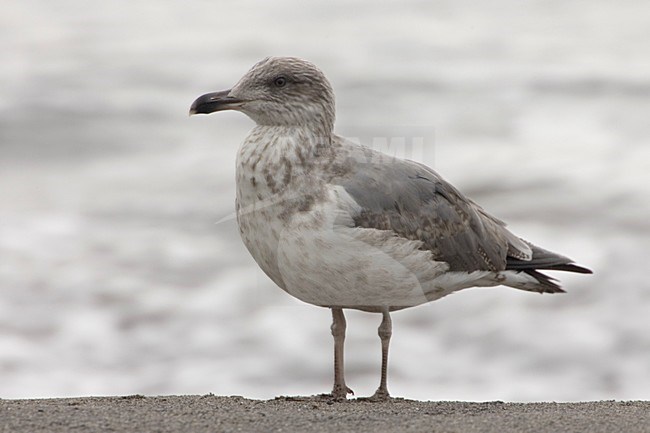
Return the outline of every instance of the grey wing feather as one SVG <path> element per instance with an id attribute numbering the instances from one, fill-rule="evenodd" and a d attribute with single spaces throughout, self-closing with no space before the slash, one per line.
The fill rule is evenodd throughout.
<path id="1" fill-rule="evenodd" d="M 362 209 L 354 218 L 355 224 L 361 227 L 391 230 L 401 237 L 423 241 L 423 247 L 431 251 L 435 260 L 447 262 L 452 271 L 470 271 L 483 270 L 498 271 L 506 269 L 507 257 L 513 251 L 515 256 L 525 260 L 530 258 L 530 248 L 505 228 L 503 222 L 492 217 L 426 166 L 413 162 L 390 157 L 368 150 L 364 150 L 367 159 L 355 162 L 353 170 L 332 181 L 343 186 Z"/>

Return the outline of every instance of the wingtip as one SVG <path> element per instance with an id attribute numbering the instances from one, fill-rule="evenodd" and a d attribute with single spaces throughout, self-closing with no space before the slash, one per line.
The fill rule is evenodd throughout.
<path id="1" fill-rule="evenodd" d="M 561 270 L 565 271 L 578 273 L 585 274 L 593 274 L 593 271 L 590 269 L 572 263 L 570 264 L 564 265 L 562 268 L 558 267 L 557 270 Z"/>

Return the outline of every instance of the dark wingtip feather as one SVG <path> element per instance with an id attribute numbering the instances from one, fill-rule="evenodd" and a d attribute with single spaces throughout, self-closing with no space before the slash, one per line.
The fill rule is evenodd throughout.
<path id="1" fill-rule="evenodd" d="M 571 272 L 585 274 L 593 274 L 593 271 L 587 268 L 574 264 L 564 264 L 560 265 L 556 265 L 544 269 L 555 270 Z"/>
<path id="2" fill-rule="evenodd" d="M 556 283 L 556 279 L 537 271 L 533 269 L 527 269 L 522 271 L 531 276 L 537 280 L 540 284 L 539 289 L 539 293 L 565 293 L 565 291 Z"/>
<path id="3" fill-rule="evenodd" d="M 566 257 L 541 248 L 531 244 L 530 244 L 533 254 L 532 260 L 522 260 L 511 256 L 507 256 L 506 269 L 525 271 L 528 270 L 545 270 L 564 271 L 585 274 L 590 274 L 594 273 L 590 269 L 577 265 L 570 259 Z"/>

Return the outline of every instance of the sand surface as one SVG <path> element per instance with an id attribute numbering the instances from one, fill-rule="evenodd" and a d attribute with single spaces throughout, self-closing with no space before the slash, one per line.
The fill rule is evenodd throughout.
<path id="1" fill-rule="evenodd" d="M 146 397 L 140 396 L 29 400 L 0 400 L 0 432 L 55 432 L 72 431 L 95 432 L 216 432 L 220 431 L 325 432 L 392 432 L 396 431 L 417 432 L 538 432 L 650 432 L 650 401 L 625 402 L 608 401 L 575 403 L 505 403 L 500 401 L 479 403 L 459 402 L 427 402 L 399 399 L 386 403 L 373 403 L 356 399 L 339 403 L 316 397 L 282 397 L 267 401 L 207 395 L 203 396 L 180 396 Z"/>

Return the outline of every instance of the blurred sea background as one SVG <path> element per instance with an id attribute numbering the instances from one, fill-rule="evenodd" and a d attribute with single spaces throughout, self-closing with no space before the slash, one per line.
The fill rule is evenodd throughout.
<path id="1" fill-rule="evenodd" d="M 650 399 L 650 9 L 645 1 L 406 1 L 393 3 L 283 0 L 272 2 L 152 1 L 9 0 L 3 3 L 0 21 L 0 398 L 62 397 L 87 395 L 232 394 L 255 398 L 326 392 L 332 388 L 332 345 L 329 310 L 300 303 L 278 289 L 258 268 L 241 243 L 234 219 L 234 155 L 253 123 L 241 114 L 231 112 L 188 118 L 188 106 L 199 94 L 231 87 L 255 62 L 268 55 L 292 55 L 310 59 L 325 71 L 337 93 L 337 132 L 376 145 L 382 138 L 403 137 L 405 156 L 426 163 L 526 239 L 571 257 L 594 270 L 594 276 L 559 274 L 568 294 L 549 296 L 502 288 L 466 290 L 433 303 L 393 314 L 389 388 L 394 395 L 427 400 L 555 400 Z M 347 383 L 361 396 L 372 394 L 379 380 L 380 350 L 377 315 L 349 311 L 346 362 Z"/>

